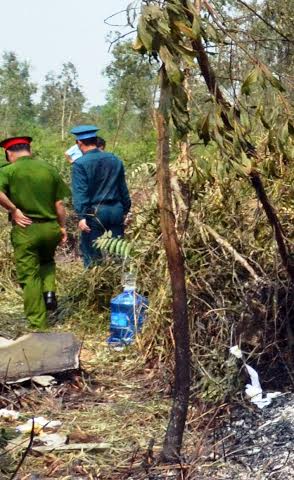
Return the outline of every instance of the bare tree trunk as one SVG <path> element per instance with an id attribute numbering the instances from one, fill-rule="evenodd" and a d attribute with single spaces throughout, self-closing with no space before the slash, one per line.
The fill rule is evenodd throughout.
<path id="1" fill-rule="evenodd" d="M 293 261 L 287 247 L 284 237 L 283 230 L 277 215 L 267 196 L 266 192 L 263 185 L 259 174 L 253 171 L 250 175 L 251 184 L 255 190 L 257 197 L 261 203 L 268 219 L 269 224 L 270 224 L 273 230 L 278 248 L 284 267 L 288 274 L 290 279 L 294 284 L 294 266 Z"/>
<path id="2" fill-rule="evenodd" d="M 119 135 L 122 125 L 124 117 L 127 112 L 129 104 L 129 100 L 127 100 L 124 105 L 123 110 L 119 118 L 116 131 L 115 136 L 113 143 L 112 150 L 114 151 L 116 147 L 118 140 Z"/>
<path id="3" fill-rule="evenodd" d="M 66 88 L 65 88 L 62 100 L 62 107 L 61 124 L 61 137 L 62 141 L 64 141 L 65 135 L 65 115 L 66 97 Z"/>
<path id="4" fill-rule="evenodd" d="M 174 398 L 161 456 L 162 461 L 171 463 L 178 462 L 181 448 L 188 408 L 190 381 L 190 359 L 189 332 L 184 260 L 175 226 L 175 218 L 172 207 L 172 198 L 169 163 L 169 102 L 170 90 L 166 78 L 164 65 L 160 71 L 161 79 L 161 88 L 159 109 L 157 115 L 158 148 L 157 159 L 158 185 L 160 215 L 162 235 L 167 258 L 171 282 L 175 347 L 175 383 Z"/>

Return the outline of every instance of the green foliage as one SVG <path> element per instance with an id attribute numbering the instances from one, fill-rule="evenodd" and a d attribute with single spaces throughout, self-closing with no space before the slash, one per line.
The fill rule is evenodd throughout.
<path id="1" fill-rule="evenodd" d="M 112 62 L 106 67 L 104 74 L 108 78 L 110 87 L 108 94 L 108 101 L 113 101 L 113 99 L 126 102 L 128 103 L 128 111 L 135 111 L 142 123 L 143 127 L 150 128 L 150 116 L 152 112 L 154 91 L 156 87 L 155 71 L 155 67 L 143 58 L 139 56 L 133 51 L 131 41 L 117 43 L 113 48 L 112 52 L 113 58 Z"/>
<path id="2" fill-rule="evenodd" d="M 96 241 L 96 246 L 103 252 L 119 257 L 126 259 L 132 256 L 133 252 L 133 246 L 131 242 L 122 238 L 113 238 L 111 232 L 107 232 Z"/>
<path id="3" fill-rule="evenodd" d="M 23 132 L 28 125 L 35 122 L 36 111 L 32 97 L 36 92 L 36 85 L 30 79 L 30 67 L 28 63 L 19 60 L 14 52 L 4 52 L 2 59 L 2 63 L 0 67 L 0 127 L 1 137 L 5 137 L 19 134 L 19 132 Z"/>
<path id="4" fill-rule="evenodd" d="M 211 142 L 215 142 L 225 163 L 232 167 L 239 174 L 247 176 L 259 163 L 258 155 L 253 146 L 257 138 L 264 133 L 264 127 L 272 133 L 267 136 L 267 148 L 277 154 L 282 154 L 284 159 L 290 159 L 293 152 L 293 146 L 286 127 L 282 131 L 281 124 L 286 125 L 291 114 L 284 107 L 286 100 L 281 94 L 286 91 L 277 74 L 272 72 L 249 52 L 249 60 L 242 62 L 242 68 L 245 78 L 242 84 L 234 85 L 232 79 L 230 86 L 233 90 L 234 98 L 231 108 L 224 98 L 220 101 L 217 92 L 211 92 L 210 85 L 214 77 L 209 64 L 202 54 L 200 62 L 203 68 L 202 72 L 210 92 L 209 106 L 198 104 L 198 120 L 195 125 L 190 119 L 188 112 L 188 98 L 186 91 L 189 86 L 185 74 L 186 68 L 194 68 L 194 61 L 199 59 L 199 48 L 204 48 L 204 44 L 210 45 L 218 59 L 218 64 L 226 66 L 226 57 L 221 59 L 222 46 L 224 42 L 232 42 L 231 33 L 224 30 L 220 33 L 217 17 L 213 14 L 207 18 L 204 5 L 202 16 L 191 3 L 178 0 L 170 0 L 160 4 L 148 4 L 143 6 L 138 23 L 137 47 L 142 45 L 149 54 L 160 58 L 164 67 L 170 90 L 170 106 L 168 103 L 163 107 L 169 111 L 178 135 L 183 138 L 192 129 L 196 129 L 199 138 L 206 146 Z M 275 101 L 276 116 L 266 117 L 260 114 L 261 109 L 268 106 L 268 98 Z M 231 55 L 229 69 L 236 69 L 240 62 L 238 58 Z M 234 22 L 234 12 L 229 11 L 226 16 Z M 239 48 L 239 38 L 236 34 L 236 47 Z M 250 65 L 249 72 L 244 69 Z M 241 55 L 245 48 L 240 48 Z M 240 31 L 240 41 L 243 36 Z"/>
<path id="5" fill-rule="evenodd" d="M 57 75 L 53 73 L 49 73 L 46 77 L 42 93 L 40 105 L 40 121 L 42 125 L 49 127 L 55 132 L 59 132 L 63 141 L 68 131 L 73 124 L 81 122 L 83 108 L 85 103 L 85 99 L 78 82 L 78 75 L 75 67 L 70 61 L 62 66 L 61 73 Z"/>

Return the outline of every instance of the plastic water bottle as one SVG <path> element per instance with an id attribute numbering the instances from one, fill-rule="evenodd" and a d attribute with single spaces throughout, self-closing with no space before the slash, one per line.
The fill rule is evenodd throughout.
<path id="1" fill-rule="evenodd" d="M 142 329 L 146 314 L 146 309 L 148 305 L 148 300 L 136 292 L 136 279 L 134 274 L 129 273 L 124 275 L 124 288 L 123 292 L 111 300 L 110 307 L 111 312 L 110 331 L 110 335 L 107 341 L 109 344 L 121 346 L 131 344 L 134 340 L 136 336 Z"/>

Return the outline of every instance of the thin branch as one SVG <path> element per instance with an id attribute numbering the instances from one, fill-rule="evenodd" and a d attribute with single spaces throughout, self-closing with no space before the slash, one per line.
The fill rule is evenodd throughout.
<path id="1" fill-rule="evenodd" d="M 203 223 L 196 220 L 197 223 L 207 230 L 210 235 L 215 239 L 217 243 L 230 252 L 236 261 L 237 261 L 245 268 L 255 281 L 256 282 L 260 282 L 261 278 L 257 275 L 253 268 L 252 268 L 244 257 L 240 254 L 238 252 L 228 241 L 216 232 L 213 228 L 208 225 Z"/>
<path id="2" fill-rule="evenodd" d="M 16 477 L 16 476 L 24 462 L 32 447 L 34 438 L 34 428 L 35 424 L 34 421 L 34 417 L 32 417 L 32 428 L 30 434 L 30 440 L 28 445 L 26 449 L 23 453 L 18 465 L 15 471 L 10 478 L 10 480 L 14 480 Z"/>
<path id="3" fill-rule="evenodd" d="M 122 39 L 126 37 L 131 34 L 136 32 L 136 30 L 131 30 L 124 34 L 120 35 L 114 39 L 115 40 L 109 42 L 110 44 L 109 49 L 108 47 L 108 51 L 109 53 L 113 45 L 120 41 Z"/>
<path id="4" fill-rule="evenodd" d="M 128 9 L 124 9 L 122 10 L 117 12 L 109 16 L 105 19 L 104 18 L 104 23 L 109 26 L 114 27 L 123 27 L 128 25 L 114 24 L 108 23 L 108 22 L 110 19 L 115 17 L 120 14 L 125 13 L 127 14 Z M 135 10 L 139 9 L 137 7 L 133 7 L 133 8 L 128 11 Z"/>
<path id="5" fill-rule="evenodd" d="M 242 0 L 237 0 L 237 2 L 238 2 L 248 9 L 250 11 L 256 16 L 266 25 L 272 30 L 274 31 L 289 43 L 294 43 L 294 40 L 291 39 L 285 35 L 278 29 L 270 23 L 263 17 L 257 12 L 249 5 L 245 2 Z"/>

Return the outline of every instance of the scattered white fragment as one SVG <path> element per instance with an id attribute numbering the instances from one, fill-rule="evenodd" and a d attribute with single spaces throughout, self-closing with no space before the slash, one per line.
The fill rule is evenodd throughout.
<path id="1" fill-rule="evenodd" d="M 251 402 L 261 409 L 271 404 L 272 400 L 273 399 L 283 394 L 279 392 L 268 393 L 264 395 L 262 389 L 257 371 L 250 366 L 248 364 L 244 363 L 251 380 L 251 384 L 246 384 L 245 391 L 246 395 L 249 397 Z M 230 348 L 230 353 L 236 357 L 240 359 L 242 358 L 242 352 L 237 345 Z"/>
<path id="2" fill-rule="evenodd" d="M 17 420 L 19 417 L 19 412 L 13 410 L 9 410 L 4 408 L 2 409 L 0 409 L 0 417 L 9 420 Z"/>
<path id="3" fill-rule="evenodd" d="M 39 376 L 34 376 L 32 377 L 32 381 L 43 387 L 48 387 L 57 383 L 54 377 L 49 375 L 41 375 Z"/>
<path id="4" fill-rule="evenodd" d="M 245 424 L 245 422 L 242 418 L 241 420 L 235 421 L 234 424 L 236 426 L 244 426 Z"/>
<path id="5" fill-rule="evenodd" d="M 247 370 L 251 380 L 251 384 L 247 384 L 245 389 L 245 393 L 249 396 L 251 402 L 261 409 L 271 404 L 272 400 L 273 399 L 281 395 L 283 393 L 279 392 L 268 393 L 263 396 L 263 392 L 260 384 L 259 377 L 257 371 L 245 363 L 245 366 Z"/>
<path id="6" fill-rule="evenodd" d="M 17 384 L 26 382 L 31 380 L 35 383 L 43 387 L 48 387 L 56 384 L 57 383 L 54 377 L 50 375 L 37 375 L 39 376 L 27 377 L 22 378 L 15 380 L 5 382 L 8 384 Z"/>
<path id="7" fill-rule="evenodd" d="M 43 430 L 43 429 L 48 428 L 52 429 L 61 426 L 61 422 L 59 421 L 51 421 L 43 417 L 35 417 L 34 420 L 34 431 L 36 434 Z M 16 427 L 16 430 L 22 433 L 30 433 L 32 429 L 33 423 L 32 419 L 30 419 L 25 423 Z"/>
<path id="8" fill-rule="evenodd" d="M 7 346 L 12 343 L 12 341 L 8 339 L 7 339 L 4 337 L 0 337 L 0 346 Z"/>
<path id="9" fill-rule="evenodd" d="M 42 431 L 38 438 L 44 445 L 49 446 L 55 448 L 61 445 L 62 445 L 66 444 L 67 438 L 68 437 L 64 434 L 54 433 L 47 434 L 43 432 Z"/>
<path id="10" fill-rule="evenodd" d="M 230 353 L 236 357 L 237 358 L 241 359 L 242 357 L 242 352 L 239 347 L 240 346 L 236 345 L 232 347 L 230 347 Z"/>
<path id="11" fill-rule="evenodd" d="M 23 377 L 25 378 L 21 378 L 16 380 L 11 381 L 7 381 L 6 384 L 10 385 L 23 383 L 28 381 L 32 378 L 28 377 Z"/>

